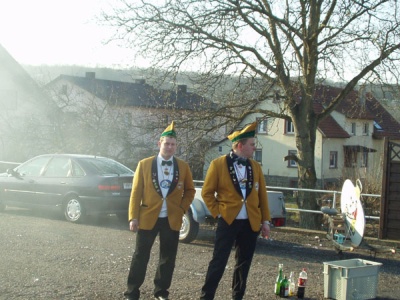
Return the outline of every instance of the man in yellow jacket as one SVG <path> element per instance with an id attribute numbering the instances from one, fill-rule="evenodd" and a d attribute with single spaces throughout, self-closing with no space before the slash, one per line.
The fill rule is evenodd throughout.
<path id="1" fill-rule="evenodd" d="M 159 300 L 168 299 L 169 291 L 173 275 L 179 240 L 179 233 L 182 222 L 182 217 L 189 208 L 195 194 L 195 190 L 191 172 L 188 164 L 182 160 L 174 157 L 177 147 L 175 130 L 173 121 L 162 134 L 158 143 L 159 154 L 140 161 L 135 171 L 129 207 L 129 222 L 130 230 L 137 233 L 135 251 L 133 255 L 127 282 L 127 289 L 124 293 L 125 298 L 137 300 L 140 296 L 140 287 L 144 281 L 151 250 L 156 237 L 159 233 L 160 249 L 160 257 L 154 280 L 154 297 Z"/>
<path id="2" fill-rule="evenodd" d="M 202 190 L 202 196 L 213 217 L 218 218 L 214 250 L 212 258 L 209 264 L 205 282 L 201 291 L 201 300 L 213 300 L 218 286 L 223 275 L 232 247 L 236 248 L 235 261 L 236 259 L 232 284 L 232 299 L 243 299 L 248 275 L 260 230 L 264 237 L 269 236 L 269 229 L 270 214 L 265 181 L 261 167 L 257 162 L 251 159 L 256 148 L 255 131 L 257 123 L 252 123 L 242 130 L 233 132 L 228 138 L 232 141 L 232 149 L 229 154 L 220 157 L 212 161 L 208 170 Z"/>

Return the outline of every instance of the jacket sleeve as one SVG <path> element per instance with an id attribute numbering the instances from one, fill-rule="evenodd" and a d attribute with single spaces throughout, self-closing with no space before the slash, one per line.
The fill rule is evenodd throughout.
<path id="1" fill-rule="evenodd" d="M 268 195 L 266 187 L 266 183 L 261 168 L 260 169 L 260 180 L 259 197 L 259 201 L 261 213 L 262 220 L 260 221 L 271 221 L 270 212 L 268 201 Z"/>
<path id="2" fill-rule="evenodd" d="M 186 162 L 185 165 L 185 173 L 184 184 L 184 188 L 181 205 L 182 209 L 186 212 L 189 208 L 194 198 L 194 197 L 196 190 L 195 190 L 191 171 L 189 166 Z"/>
<path id="3" fill-rule="evenodd" d="M 139 163 L 134 174 L 132 187 L 129 205 L 128 220 L 130 221 L 133 219 L 139 219 L 139 210 L 142 199 L 142 197 L 144 186 L 143 164 L 144 163 L 140 162 Z"/>
<path id="4" fill-rule="evenodd" d="M 215 161 L 212 161 L 207 172 L 202 189 L 202 194 L 201 192 L 202 197 L 210 212 L 213 217 L 215 218 L 220 214 L 218 202 L 216 197 L 215 194 L 217 190 L 218 184 L 218 172 Z"/>

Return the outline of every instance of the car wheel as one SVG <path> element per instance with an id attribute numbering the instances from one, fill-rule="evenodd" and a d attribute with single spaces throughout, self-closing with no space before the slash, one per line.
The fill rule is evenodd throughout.
<path id="1" fill-rule="evenodd" d="M 199 223 L 194 220 L 193 215 L 191 210 L 189 209 L 187 213 L 183 215 L 182 225 L 181 228 L 179 236 L 179 240 L 184 243 L 189 243 L 196 239 L 199 229 Z"/>
<path id="2" fill-rule="evenodd" d="M 64 213 L 66 220 L 76 223 L 82 222 L 85 216 L 85 213 L 84 208 L 81 201 L 78 196 L 75 196 L 68 198 L 64 206 Z"/>

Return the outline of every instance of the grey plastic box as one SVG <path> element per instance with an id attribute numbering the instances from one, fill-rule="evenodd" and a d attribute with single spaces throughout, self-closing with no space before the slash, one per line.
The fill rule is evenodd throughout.
<path id="1" fill-rule="evenodd" d="M 358 299 L 356 300 L 372 299 L 376 298 L 378 283 L 379 267 L 380 269 L 381 263 L 360 259 L 351 259 L 347 260 L 342 260 L 338 261 L 324 262 L 324 297 L 332 299 L 347 300 Z"/>

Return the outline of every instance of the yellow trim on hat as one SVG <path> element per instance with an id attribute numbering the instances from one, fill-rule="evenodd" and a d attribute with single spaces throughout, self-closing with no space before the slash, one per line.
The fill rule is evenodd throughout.
<path id="1" fill-rule="evenodd" d="M 246 127 L 239 131 L 236 131 L 226 137 L 233 142 L 234 142 L 241 139 L 253 137 L 255 136 L 256 126 L 257 128 L 257 122 L 255 122 L 246 126 Z"/>
<path id="2" fill-rule="evenodd" d="M 175 129 L 175 123 L 173 120 L 171 123 L 164 131 L 161 135 L 161 137 L 164 136 L 168 136 L 177 138 L 176 137 L 176 133 L 174 127 Z"/>

